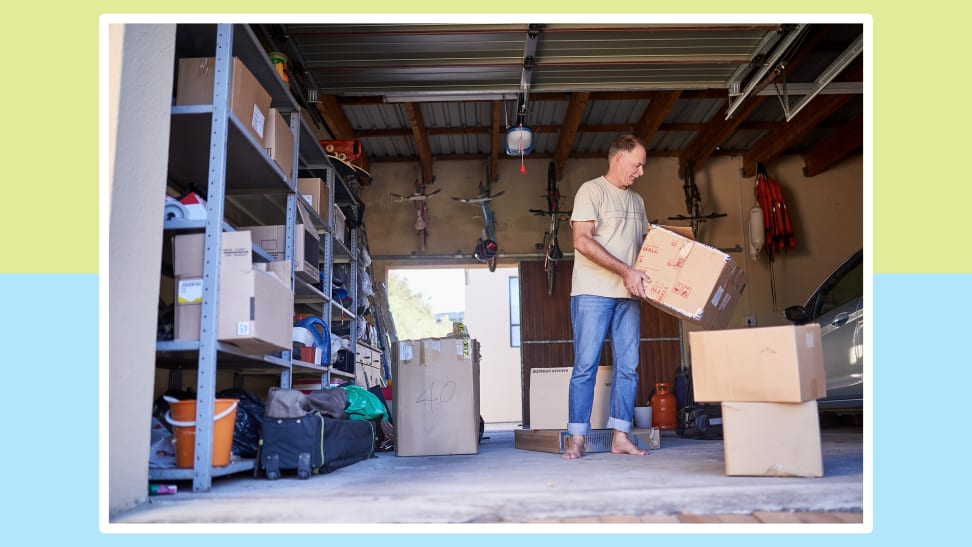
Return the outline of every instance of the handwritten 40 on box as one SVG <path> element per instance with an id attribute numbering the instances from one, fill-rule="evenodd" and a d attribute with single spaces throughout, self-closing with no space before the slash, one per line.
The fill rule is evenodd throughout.
<path id="1" fill-rule="evenodd" d="M 393 393 L 394 417 L 396 439 L 395 456 L 478 454 L 480 417 L 479 370 L 479 343 L 474 339 L 458 337 L 454 338 L 432 338 L 400 341 L 394 347 Z"/>
<path id="2" fill-rule="evenodd" d="M 726 327 L 746 285 L 746 274 L 728 254 L 687 237 L 692 232 L 683 229 L 685 233 L 678 233 L 678 228 L 657 226 L 652 226 L 645 239 L 634 266 L 638 270 L 648 273 L 652 281 L 645 284 L 647 301 L 654 306 L 678 318 L 697 325 L 705 329 L 721 329 Z"/>

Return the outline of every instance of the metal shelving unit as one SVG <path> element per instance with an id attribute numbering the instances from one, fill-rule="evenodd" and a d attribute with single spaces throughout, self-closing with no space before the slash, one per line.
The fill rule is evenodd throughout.
<path id="1" fill-rule="evenodd" d="M 302 203 L 322 238 L 321 289 L 291 273 L 295 311 L 322 317 L 330 323 L 336 318 L 351 321 L 352 352 L 357 338 L 358 281 L 357 277 L 358 229 L 352 230 L 349 245 L 344 240 L 344 234 L 335 234 L 334 203 L 359 209 L 360 199 L 327 156 L 320 143 L 300 115 L 300 109 L 286 84 L 281 80 L 249 25 L 233 24 L 207 25 L 178 25 L 176 36 L 176 58 L 215 57 L 213 104 L 171 107 L 169 186 L 183 190 L 198 189 L 196 183 L 205 180 L 206 221 L 174 219 L 165 223 L 166 234 L 201 232 L 205 233 L 200 335 L 198 340 L 158 341 L 156 367 L 170 369 L 170 385 L 179 380 L 184 369 L 196 368 L 195 455 L 208 455 L 212 453 L 216 370 L 231 370 L 240 377 L 251 374 L 279 374 L 281 387 L 290 388 L 294 372 L 320 374 L 324 385 L 329 385 L 332 376 L 354 380 L 356 371 L 346 372 L 292 358 L 290 350 L 269 354 L 252 354 L 217 340 L 219 282 L 222 232 L 244 225 L 286 225 L 285 259 L 294 262 L 297 206 Z M 230 109 L 230 90 L 233 57 L 240 58 L 271 96 L 271 107 L 278 109 L 289 121 L 294 138 L 293 173 L 284 173 Z M 149 468 L 149 480 L 192 480 L 194 492 L 210 491 L 213 478 L 255 469 L 256 460 L 235 461 L 223 467 L 211 467 L 208 457 L 196 457 L 193 468 Z M 296 191 L 297 176 L 321 178 L 328 185 L 327 222 Z M 351 263 L 351 310 L 334 300 L 331 295 L 334 263 Z M 270 255 L 254 244 L 254 260 L 271 261 Z"/>

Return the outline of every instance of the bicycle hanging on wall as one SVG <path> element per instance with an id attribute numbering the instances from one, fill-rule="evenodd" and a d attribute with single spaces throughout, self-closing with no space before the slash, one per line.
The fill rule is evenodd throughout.
<path id="1" fill-rule="evenodd" d="M 429 215 L 426 201 L 433 197 L 441 191 L 441 188 L 425 194 L 425 184 L 416 180 L 416 191 L 410 195 L 405 195 L 393 193 L 389 193 L 389 200 L 399 203 L 403 203 L 410 202 L 415 204 L 417 217 L 414 227 L 418 236 L 419 248 L 420 252 L 425 252 L 427 247 L 427 239 L 430 231 L 429 224 Z"/>
<path id="2" fill-rule="evenodd" d="M 478 198 L 466 198 L 452 197 L 457 201 L 480 206 L 484 225 L 482 235 L 478 240 L 473 253 L 474 258 L 479 262 L 487 264 L 490 272 L 494 272 L 497 264 L 498 244 L 496 240 L 496 227 L 494 214 L 489 207 L 490 202 L 504 193 L 503 190 L 492 195 L 491 190 L 492 177 L 491 172 L 487 161 L 485 182 L 480 182 Z"/>
<path id="3" fill-rule="evenodd" d="M 559 246 L 559 238 L 558 234 L 560 222 L 569 220 L 570 210 L 560 210 L 560 203 L 561 198 L 556 178 L 556 171 L 555 164 L 551 161 L 548 167 L 548 175 L 546 195 L 547 205 L 547 210 L 530 209 L 531 212 L 537 215 L 548 215 L 550 219 L 549 229 L 545 232 L 542 247 L 545 251 L 544 267 L 547 283 L 547 294 L 552 295 L 554 290 L 556 271 L 556 262 L 562 260 L 564 256 Z"/>

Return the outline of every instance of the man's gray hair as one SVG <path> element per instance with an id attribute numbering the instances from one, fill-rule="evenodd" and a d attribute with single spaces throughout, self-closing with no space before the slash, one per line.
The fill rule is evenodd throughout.
<path id="1" fill-rule="evenodd" d="M 613 140 L 609 148 L 608 155 L 609 160 L 619 153 L 622 152 L 630 152 L 638 146 L 646 148 L 642 141 L 632 134 L 621 134 Z"/>

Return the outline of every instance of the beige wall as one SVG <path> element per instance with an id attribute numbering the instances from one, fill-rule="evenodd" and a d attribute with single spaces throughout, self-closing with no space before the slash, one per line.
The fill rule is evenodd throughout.
<path id="1" fill-rule="evenodd" d="M 514 268 L 499 268 L 493 273 L 485 267 L 466 269 L 465 322 L 471 336 L 479 341 L 481 350 L 480 373 L 480 401 L 481 413 L 486 423 L 507 422 L 519 423 L 522 419 L 521 410 L 521 363 L 519 347 L 510 347 L 510 326 L 509 279 L 518 275 L 518 270 Z"/>
<path id="2" fill-rule="evenodd" d="M 108 120 L 109 138 L 109 211 L 101 211 L 102 218 L 108 217 L 109 303 L 108 392 L 102 394 L 107 409 L 108 487 L 107 509 L 110 513 L 128 509 L 147 498 L 148 466 L 158 300 L 157 285 L 144 280 L 158 278 L 161 264 L 162 235 L 174 50 L 175 25 L 114 25 L 109 29 L 110 73 Z"/>
<path id="3" fill-rule="evenodd" d="M 764 253 L 754 262 L 749 255 L 749 212 L 754 203 L 754 178 L 741 178 L 741 157 L 714 157 L 696 170 L 695 179 L 701 193 L 705 213 L 724 212 L 729 216 L 708 221 L 700 228 L 699 239 L 708 245 L 729 250 L 738 246 L 742 251 L 729 253 L 747 272 L 749 283 L 729 328 L 744 327 L 746 315 L 755 317 L 758 327 L 787 324 L 783 311 L 787 305 L 801 304 L 822 278 L 864 242 L 864 201 L 863 156 L 855 155 L 814 178 L 803 177 L 803 162 L 800 156 L 787 156 L 766 165 L 769 175 L 780 184 L 796 231 L 797 248 L 777 256 L 772 266 Z M 548 159 L 527 160 L 527 175 L 518 173 L 519 160 L 505 159 L 500 162 L 499 181 L 493 185 L 493 192 L 506 192 L 491 203 L 499 228 L 497 237 L 501 254 L 534 254 L 548 223 L 545 218 L 528 213 L 530 208 L 545 208 L 544 194 Z M 470 197 L 476 194 L 484 163 L 478 161 L 441 161 L 434 164 L 437 180 L 427 190 L 441 189 L 441 193 L 429 201 L 431 228 L 426 255 L 454 255 L 458 249 L 469 255 L 483 226 L 476 207 L 450 200 L 450 196 Z M 375 163 L 373 169 L 375 183 L 361 190 L 366 205 L 365 224 L 373 257 L 408 255 L 418 249 L 414 230 L 415 212 L 413 204 L 389 203 L 389 193 L 412 193 L 418 173 L 418 164 Z M 663 224 L 688 225 L 679 221 L 669 221 L 667 217 L 688 213 L 675 158 L 649 158 L 642 178 L 634 186 L 644 197 L 649 218 Z M 559 189 L 565 198 L 563 207 L 570 209 L 574 192 L 581 183 L 602 173 L 606 159 L 569 160 Z M 390 264 L 423 265 L 450 263 L 467 266 L 471 261 L 409 259 L 403 260 L 375 260 L 375 277 L 381 279 Z M 571 249 L 569 229 L 561 233 L 561 247 L 566 253 Z M 501 261 L 501 265 L 515 265 L 516 258 Z"/>

